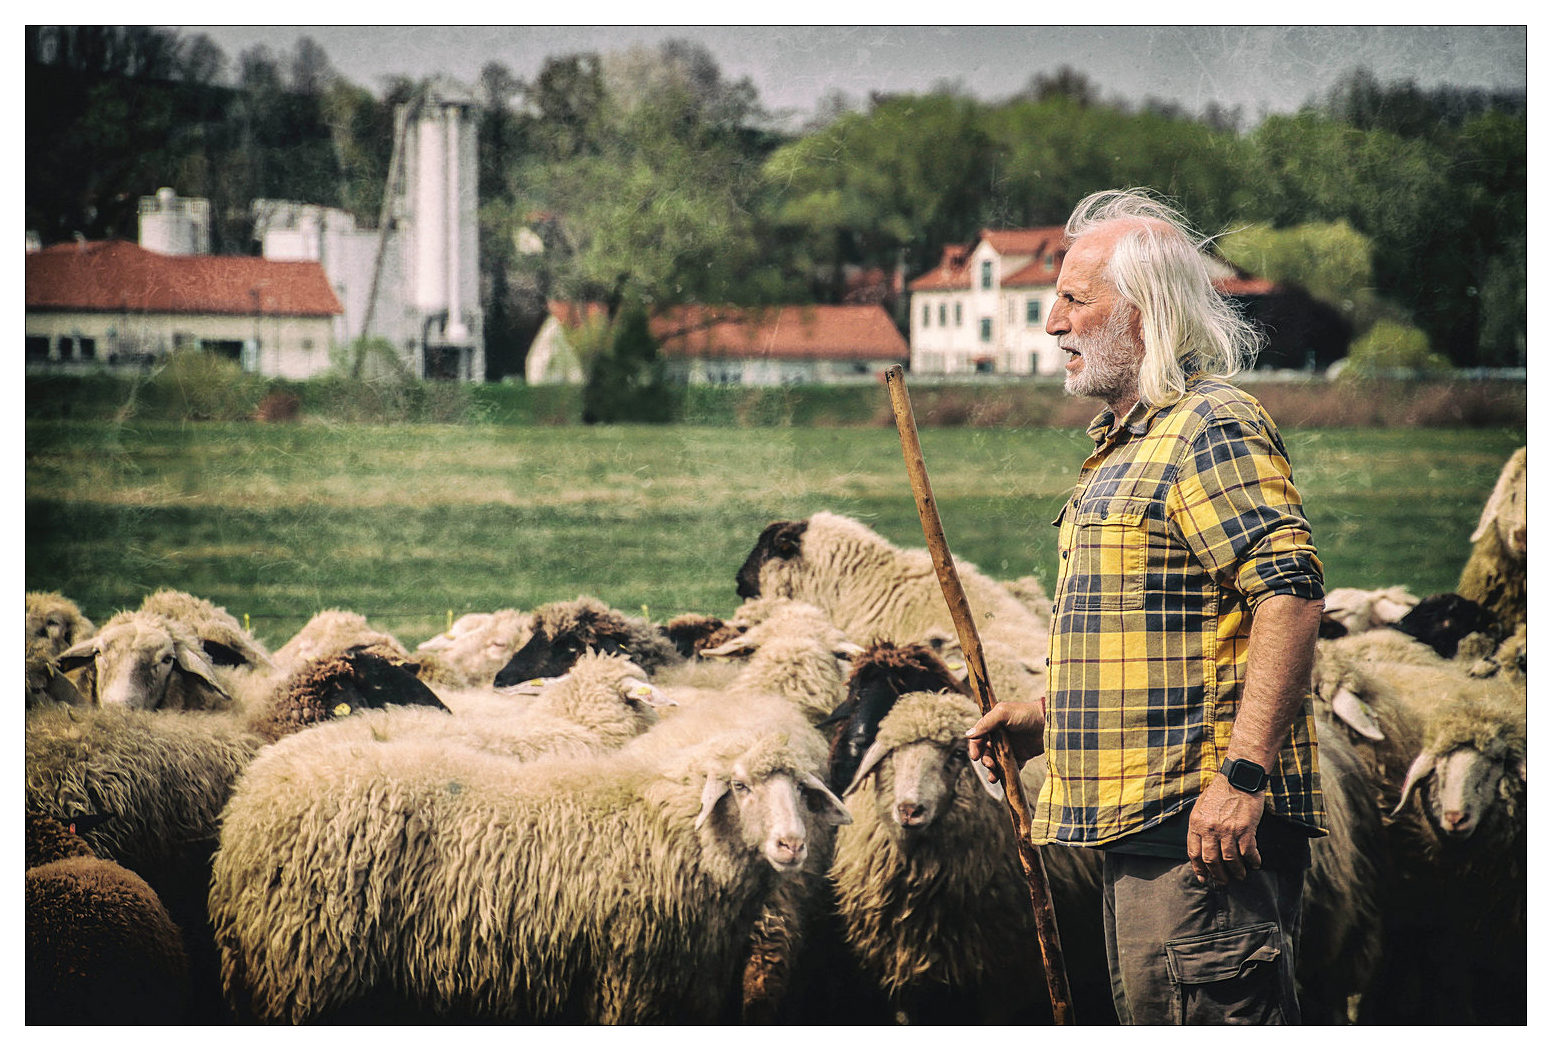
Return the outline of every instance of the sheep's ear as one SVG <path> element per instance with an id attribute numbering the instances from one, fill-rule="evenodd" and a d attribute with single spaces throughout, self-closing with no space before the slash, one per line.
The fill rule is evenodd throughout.
<path id="1" fill-rule="evenodd" d="M 807 521 L 782 522 L 772 537 L 772 550 L 777 557 L 787 559 L 796 557 L 800 552 L 804 533 L 807 527 Z"/>
<path id="2" fill-rule="evenodd" d="M 718 777 L 714 775 L 708 775 L 701 796 L 701 808 L 692 826 L 698 831 L 711 816 L 721 798 L 730 791 L 730 783 L 727 779 Z"/>
<path id="3" fill-rule="evenodd" d="M 754 648 L 748 644 L 747 635 L 742 635 L 716 647 L 707 648 L 701 651 L 701 656 L 717 658 L 741 655 L 752 652 Z"/>
<path id="4" fill-rule="evenodd" d="M 99 652 L 99 637 L 95 636 L 76 644 L 59 654 L 56 658 L 57 665 L 63 671 L 72 671 L 86 666 L 92 663 Z"/>
<path id="5" fill-rule="evenodd" d="M 1372 711 L 1357 695 L 1345 686 L 1339 689 L 1332 701 L 1333 712 L 1346 724 L 1364 737 L 1378 741 L 1385 739 L 1384 734 L 1374 719 Z"/>
<path id="6" fill-rule="evenodd" d="M 970 764 L 978 780 L 987 793 L 996 801 L 1001 802 L 1005 801 L 1005 791 L 1000 782 L 992 780 L 990 771 L 979 761 L 971 760 Z M 968 743 L 964 746 L 968 749 Z"/>
<path id="7" fill-rule="evenodd" d="M 620 681 L 626 697 L 631 700 L 645 703 L 652 708 L 672 707 L 677 706 L 677 702 L 665 692 L 649 683 L 634 677 L 626 677 Z"/>
<path id="8" fill-rule="evenodd" d="M 855 660 L 866 652 L 863 647 L 849 641 L 841 641 L 832 648 L 832 655 L 838 659 L 845 660 Z"/>
<path id="9" fill-rule="evenodd" d="M 849 796 L 857 790 L 862 782 L 891 750 L 890 747 L 880 742 L 875 741 L 864 755 L 854 776 L 842 795 Z"/>
<path id="10" fill-rule="evenodd" d="M 844 825 L 853 823 L 852 815 L 842 802 L 821 779 L 810 773 L 802 776 L 802 786 L 812 794 L 819 797 L 819 806 L 810 805 L 820 819 L 832 825 Z"/>
<path id="11" fill-rule="evenodd" d="M 230 700 L 230 696 L 217 679 L 215 670 L 201 649 L 178 642 L 174 648 L 177 665 L 185 674 L 196 680 L 197 684 L 212 692 L 218 698 Z"/>
<path id="12" fill-rule="evenodd" d="M 1416 757 L 1408 770 L 1397 806 L 1391 811 L 1390 816 L 1397 816 L 1405 807 L 1414 788 L 1429 776 L 1433 771 L 1437 757 L 1431 752 L 1425 750 Z"/>

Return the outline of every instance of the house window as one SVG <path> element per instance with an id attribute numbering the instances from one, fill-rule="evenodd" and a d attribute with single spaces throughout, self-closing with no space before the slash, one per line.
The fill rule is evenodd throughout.
<path id="1" fill-rule="evenodd" d="M 922 309 L 921 324 L 923 328 L 930 326 L 931 308 L 930 304 L 924 303 Z"/>
<path id="2" fill-rule="evenodd" d="M 954 305 L 954 323 L 956 327 L 962 325 L 962 304 L 957 302 Z"/>
<path id="3" fill-rule="evenodd" d="M 57 360 L 68 361 L 74 359 L 75 345 L 75 341 L 73 337 L 61 337 L 58 342 L 58 351 Z"/>
<path id="4" fill-rule="evenodd" d="M 943 326 L 946 325 L 947 312 L 946 311 L 946 304 L 939 303 L 938 322 L 939 326 Z"/>
<path id="5" fill-rule="evenodd" d="M 25 358 L 29 361 L 38 361 L 47 360 L 49 353 L 49 338 L 45 336 L 26 336 L 25 341 Z"/>
<path id="6" fill-rule="evenodd" d="M 980 338 L 981 342 L 989 343 L 992 339 L 992 318 L 983 316 L 980 320 Z"/>
<path id="7" fill-rule="evenodd" d="M 1039 324 L 1040 320 L 1040 300 L 1033 298 L 1026 300 L 1026 323 L 1031 326 Z"/>
<path id="8" fill-rule="evenodd" d="M 1030 363 L 1029 372 L 1032 374 L 1038 374 L 1040 371 L 1040 361 L 1038 353 L 1030 353 Z"/>
<path id="9" fill-rule="evenodd" d="M 984 290 L 992 288 L 992 262 L 988 260 L 981 261 L 980 276 L 980 287 Z"/>
<path id="10" fill-rule="evenodd" d="M 314 347 L 314 341 L 308 337 L 301 340 L 301 349 L 305 351 L 312 351 Z"/>
<path id="11" fill-rule="evenodd" d="M 95 338 L 83 337 L 79 339 L 79 356 L 80 360 L 92 360 L 96 359 Z"/>
<path id="12" fill-rule="evenodd" d="M 1043 262 L 1046 268 L 1053 268 L 1055 259 L 1054 253 L 1049 252 L 1045 254 Z"/>

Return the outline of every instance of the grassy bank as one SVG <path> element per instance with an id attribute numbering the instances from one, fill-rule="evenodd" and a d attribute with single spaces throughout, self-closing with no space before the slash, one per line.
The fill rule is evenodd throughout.
<path id="1" fill-rule="evenodd" d="M 897 544 L 921 547 L 921 533 L 892 427 L 613 427 L 419 424 L 178 422 L 128 417 L 118 421 L 30 418 L 26 434 L 26 587 L 62 590 L 98 621 L 163 585 L 196 592 L 250 620 L 263 641 L 278 646 L 319 608 L 350 607 L 413 644 L 444 628 L 448 613 L 535 605 L 584 592 L 660 619 L 688 609 L 725 614 L 737 605 L 733 576 L 764 524 L 825 509 L 860 517 Z M 1421 594 L 1453 589 L 1466 556 L 1467 540 L 1504 459 L 1526 439 L 1520 429 L 1286 429 L 1330 586 L 1406 585 Z M 1078 429 L 924 426 L 922 442 L 949 541 L 959 556 L 1004 579 L 1035 572 L 1049 583 L 1056 573 L 1053 518 L 1086 450 Z"/>

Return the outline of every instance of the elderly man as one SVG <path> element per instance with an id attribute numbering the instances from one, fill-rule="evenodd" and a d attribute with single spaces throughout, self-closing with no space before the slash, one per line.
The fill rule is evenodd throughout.
<path id="1" fill-rule="evenodd" d="M 1066 391 L 1105 403 L 1088 431 L 1096 444 L 1057 520 L 1059 552 L 1045 705 L 1001 702 L 969 730 L 971 756 L 991 767 L 987 734 L 1004 730 L 1021 763 L 1044 751 L 1050 771 L 1033 809 L 1034 840 L 1100 848 L 1104 853 L 1104 917 L 1114 1001 L 1123 1023 L 1298 1022 L 1293 967 L 1309 838 L 1324 834 L 1309 683 L 1323 596 L 1322 574 L 1280 434 L 1258 401 L 1225 381 L 1254 359 L 1256 334 L 1213 287 L 1198 240 L 1175 211 L 1145 191 L 1106 191 L 1082 200 L 1067 224 L 1068 249 L 1046 327 L 1068 354 Z"/>

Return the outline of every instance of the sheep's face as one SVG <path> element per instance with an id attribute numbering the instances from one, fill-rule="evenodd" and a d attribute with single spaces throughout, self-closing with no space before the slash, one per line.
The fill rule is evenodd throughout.
<path id="1" fill-rule="evenodd" d="M 1452 841 L 1466 840 L 1491 819 L 1500 803 L 1505 770 L 1501 759 L 1494 759 L 1471 747 L 1461 747 L 1440 756 L 1425 753 L 1417 758 L 1408 774 L 1408 787 L 1416 790 L 1428 821 L 1442 838 Z"/>
<path id="2" fill-rule="evenodd" d="M 50 610 L 40 613 L 29 611 L 27 616 L 26 633 L 28 640 L 40 639 L 48 641 L 52 653 L 60 653 L 74 643 L 74 621 L 65 612 L 57 610 Z"/>
<path id="3" fill-rule="evenodd" d="M 779 770 L 753 774 L 737 762 L 726 775 L 709 775 L 703 788 L 701 811 L 694 824 L 704 838 L 710 837 L 724 850 L 730 847 L 737 853 L 761 855 L 779 874 L 793 874 L 802 868 L 809 857 L 811 836 L 818 826 L 849 824 L 852 817 L 838 798 L 813 774 Z"/>
<path id="4" fill-rule="evenodd" d="M 451 662 L 469 670 L 476 677 L 494 676 L 508 663 L 528 639 L 529 633 L 526 620 L 489 613 L 473 613 L 460 618 L 447 631 L 422 644 L 418 649 L 444 653 Z"/>
<path id="5" fill-rule="evenodd" d="M 898 837 L 907 842 L 928 833 L 936 820 L 957 805 L 981 805 L 977 798 L 982 791 L 999 798 L 985 780 L 978 778 L 963 741 L 944 743 L 932 740 L 918 740 L 886 750 L 877 744 L 864 759 L 862 767 L 848 792 L 849 799 L 870 775 L 876 778 L 872 801 L 886 827 L 897 831 Z"/>
<path id="6" fill-rule="evenodd" d="M 581 656 L 590 650 L 604 654 L 626 654 L 625 646 L 629 643 L 626 625 L 609 610 L 582 609 L 559 625 L 536 623 L 533 633 L 496 675 L 494 682 L 495 687 L 516 686 L 536 679 L 557 677 L 571 670 Z"/>
<path id="7" fill-rule="evenodd" d="M 96 703 L 102 706 L 119 706 L 136 709 L 158 709 L 167 704 L 174 677 L 190 676 L 217 693 L 225 693 L 216 681 L 214 669 L 198 646 L 172 633 L 161 618 L 138 617 L 103 629 L 99 634 L 72 647 L 59 657 L 61 669 L 68 670 L 90 667 L 88 678 Z"/>
<path id="8" fill-rule="evenodd" d="M 736 575 L 736 593 L 740 598 L 751 599 L 769 591 L 770 577 L 766 563 L 794 560 L 800 557 L 803 537 L 807 527 L 806 520 L 773 522 L 764 529 L 750 553 Z"/>

